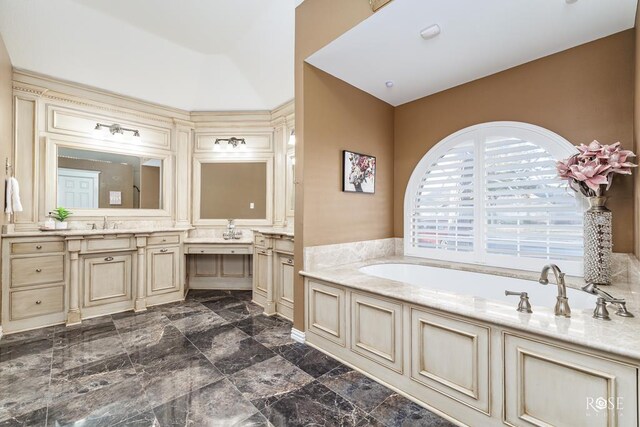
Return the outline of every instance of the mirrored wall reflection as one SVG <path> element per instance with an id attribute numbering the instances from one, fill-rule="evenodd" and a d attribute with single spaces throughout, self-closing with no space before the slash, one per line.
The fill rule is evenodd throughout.
<path id="1" fill-rule="evenodd" d="M 57 189 L 57 205 L 69 208 L 84 209 L 110 208 L 135 209 L 162 209 L 162 160 L 160 159 L 63 147 L 58 147 Z"/>

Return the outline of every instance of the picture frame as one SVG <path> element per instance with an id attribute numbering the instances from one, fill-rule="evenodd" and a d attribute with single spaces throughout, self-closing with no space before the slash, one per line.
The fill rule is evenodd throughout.
<path id="1" fill-rule="evenodd" d="M 343 171 L 342 182 L 342 191 L 347 192 L 365 194 L 375 194 L 376 164 L 376 157 L 343 149 L 342 158 L 342 167 Z"/>

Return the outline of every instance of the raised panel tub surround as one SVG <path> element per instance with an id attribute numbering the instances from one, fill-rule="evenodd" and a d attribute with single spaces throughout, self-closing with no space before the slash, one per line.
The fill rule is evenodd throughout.
<path id="1" fill-rule="evenodd" d="M 2 248 L 3 252 L 2 263 L 2 324 L 4 332 L 31 329 L 56 323 L 62 323 L 65 319 L 65 296 L 67 272 L 66 263 L 65 243 L 62 237 L 29 237 L 21 239 L 3 239 Z"/>
<path id="2" fill-rule="evenodd" d="M 264 307 L 265 314 L 270 315 L 276 314 L 291 320 L 294 312 L 293 287 L 294 273 L 294 240 L 292 231 L 275 228 L 271 229 L 255 229 L 253 240 L 254 245 L 253 274 L 253 301 Z"/>
<path id="3" fill-rule="evenodd" d="M 638 426 L 638 374 L 640 359 L 565 342 L 551 337 L 542 337 L 491 322 L 417 304 L 409 289 L 403 294 L 409 301 L 366 291 L 362 282 L 355 288 L 321 278 L 319 274 L 302 272 L 305 277 L 305 335 L 307 343 L 360 370 L 364 373 L 394 388 L 406 396 L 435 412 L 462 425 L 503 426 Z"/>
<path id="4" fill-rule="evenodd" d="M 134 309 L 141 312 L 148 306 L 177 301 L 184 298 L 185 267 L 182 246 L 184 231 L 125 231 L 109 230 L 103 232 L 70 230 L 47 233 L 35 232 L 25 232 L 3 235 L 2 282 L 2 325 L 4 334 L 62 323 L 73 324 L 81 323 L 82 319 Z"/>

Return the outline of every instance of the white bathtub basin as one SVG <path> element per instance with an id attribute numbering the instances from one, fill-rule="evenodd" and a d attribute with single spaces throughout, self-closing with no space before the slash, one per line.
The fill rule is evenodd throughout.
<path id="1" fill-rule="evenodd" d="M 406 283 L 418 287 L 444 293 L 471 296 L 502 302 L 516 307 L 519 301 L 517 296 L 505 296 L 504 291 L 528 292 L 531 305 L 541 307 L 553 308 L 556 302 L 557 290 L 552 272 L 549 277 L 551 283 L 546 286 L 540 284 L 536 281 L 472 272 L 420 265 L 395 263 L 397 264 L 378 264 L 366 266 L 359 269 L 364 274 Z M 595 308 L 596 297 L 579 290 L 567 288 L 567 294 L 571 309 L 576 310 L 591 309 Z"/>

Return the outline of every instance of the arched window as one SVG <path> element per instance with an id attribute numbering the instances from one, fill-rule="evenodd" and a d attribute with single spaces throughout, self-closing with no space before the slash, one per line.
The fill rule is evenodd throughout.
<path id="1" fill-rule="evenodd" d="M 405 196 L 405 255 L 538 271 L 547 262 L 556 262 L 567 274 L 582 275 L 583 237 L 582 215 L 583 201 L 557 177 L 555 162 L 576 153 L 576 148 L 562 137 L 541 127 L 519 122 L 492 122 L 466 128 L 447 137 L 431 149 L 417 165 L 409 181 Z"/>

